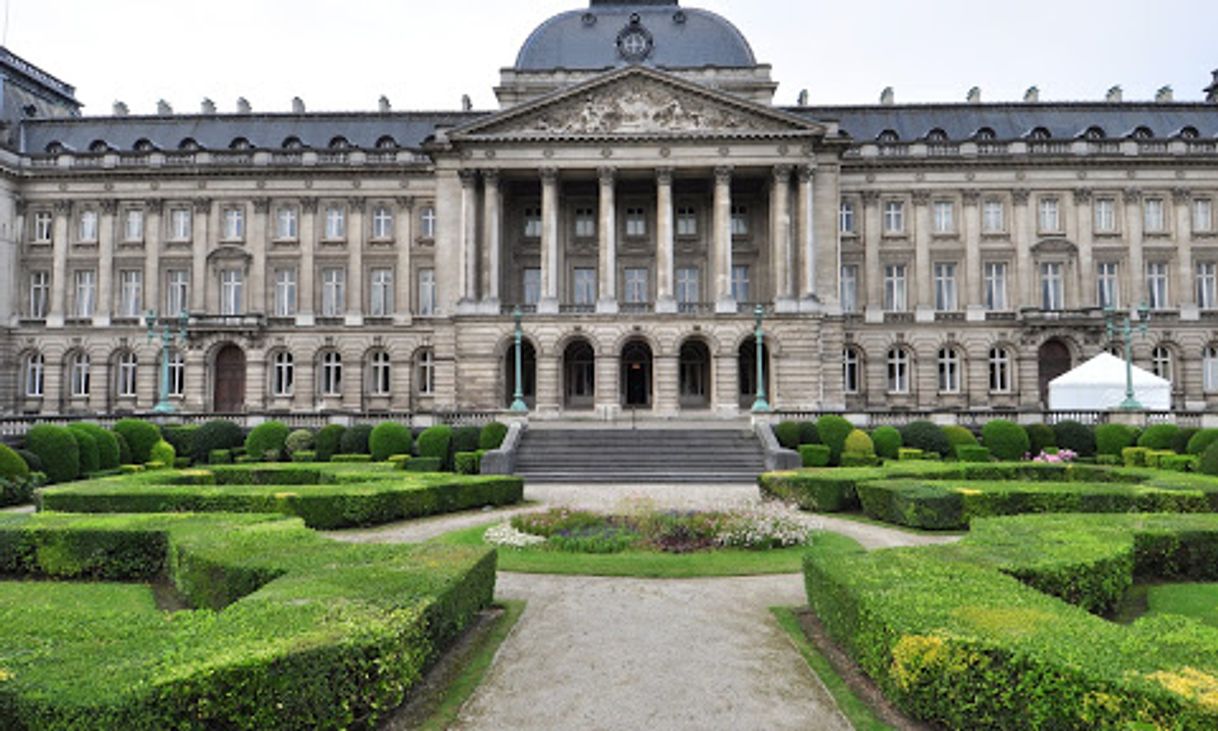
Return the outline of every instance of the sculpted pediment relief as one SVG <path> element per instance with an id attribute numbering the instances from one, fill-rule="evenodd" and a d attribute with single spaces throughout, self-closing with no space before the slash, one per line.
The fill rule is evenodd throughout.
<path id="1" fill-rule="evenodd" d="M 1078 249 L 1076 245 L 1065 239 L 1059 238 L 1043 240 L 1031 247 L 1033 252 L 1039 254 L 1048 254 L 1052 253 L 1065 254 L 1076 254 Z"/>

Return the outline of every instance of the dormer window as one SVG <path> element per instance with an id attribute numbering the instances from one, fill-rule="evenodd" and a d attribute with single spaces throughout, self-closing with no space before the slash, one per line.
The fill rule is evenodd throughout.
<path id="1" fill-rule="evenodd" d="M 282 146 L 283 150 L 296 151 L 303 150 L 305 146 L 299 138 L 294 136 L 290 136 L 283 141 Z"/>
<path id="2" fill-rule="evenodd" d="M 877 137 L 877 142 L 884 144 L 889 144 L 898 142 L 901 138 L 896 131 L 889 129 L 881 132 Z"/>
<path id="3" fill-rule="evenodd" d="M 178 149 L 185 152 L 195 152 L 201 149 L 200 144 L 192 138 L 186 138 L 179 143 Z"/>
<path id="4" fill-rule="evenodd" d="M 1104 130 L 1097 126 L 1092 126 L 1084 130 L 1083 137 L 1088 140 L 1102 140 L 1106 138 L 1106 134 Z"/>
<path id="5" fill-rule="evenodd" d="M 250 141 L 244 137 L 237 137 L 229 144 L 229 149 L 235 151 L 248 151 L 253 147 Z"/>
<path id="6" fill-rule="evenodd" d="M 46 153 L 52 155 L 58 155 L 63 154 L 67 151 L 65 147 L 62 143 L 55 141 L 48 144 L 45 149 Z"/>
<path id="7" fill-rule="evenodd" d="M 948 136 L 946 132 L 939 128 L 934 128 L 926 135 L 926 141 L 932 143 L 944 143 L 948 141 Z"/>
<path id="8" fill-rule="evenodd" d="M 1190 126 L 1186 126 L 1179 131 L 1178 135 L 1181 139 L 1190 140 L 1198 139 L 1200 135 L 1196 127 Z"/>
<path id="9" fill-rule="evenodd" d="M 376 148 L 379 150 L 396 150 L 399 146 L 396 140 L 391 136 L 386 135 L 378 139 L 376 143 Z"/>
<path id="10" fill-rule="evenodd" d="M 150 140 L 143 138 L 136 142 L 133 147 L 134 151 L 144 153 L 156 152 L 157 148 Z"/>
<path id="11" fill-rule="evenodd" d="M 350 142 L 344 137 L 339 136 L 332 139 L 329 144 L 329 148 L 333 150 L 347 150 L 351 148 Z"/>
<path id="12" fill-rule="evenodd" d="M 1048 129 L 1043 127 L 1037 127 L 1028 132 L 1028 139 L 1040 141 L 1043 140 L 1048 140 L 1052 138 L 1052 136 Z"/>
<path id="13" fill-rule="evenodd" d="M 984 142 L 993 141 L 997 139 L 997 135 L 993 129 L 988 127 L 981 127 L 974 135 L 974 139 L 977 141 Z"/>
<path id="14" fill-rule="evenodd" d="M 89 152 L 97 154 L 103 154 L 111 150 L 110 145 L 103 140 L 96 140 L 89 145 Z"/>
<path id="15" fill-rule="evenodd" d="M 1139 126 L 1132 131 L 1130 135 L 1131 138 L 1137 140 L 1147 140 L 1154 139 L 1154 133 L 1149 127 L 1143 126 Z"/>

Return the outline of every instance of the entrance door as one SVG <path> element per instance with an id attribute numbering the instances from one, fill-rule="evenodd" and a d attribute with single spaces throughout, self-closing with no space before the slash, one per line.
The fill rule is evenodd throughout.
<path id="1" fill-rule="evenodd" d="M 243 351 L 235 345 L 226 345 L 216 355 L 214 365 L 214 382 L 213 409 L 219 413 L 239 413 L 244 411 L 246 395 L 246 359 Z"/>
<path id="2" fill-rule="evenodd" d="M 1072 358 L 1069 348 L 1061 341 L 1054 338 L 1045 342 L 1041 347 L 1038 353 L 1040 398 L 1043 406 L 1048 407 L 1049 382 L 1072 370 Z"/>
<path id="3" fill-rule="evenodd" d="M 650 347 L 645 342 L 635 341 L 627 344 L 623 349 L 621 358 L 622 376 L 622 397 L 623 405 L 628 408 L 651 408 L 652 354 Z"/>

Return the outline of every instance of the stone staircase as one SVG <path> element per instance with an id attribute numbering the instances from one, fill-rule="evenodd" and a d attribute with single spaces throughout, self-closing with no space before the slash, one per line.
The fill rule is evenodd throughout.
<path id="1" fill-rule="evenodd" d="M 533 483 L 737 483 L 753 483 L 765 467 L 761 445 L 751 431 L 739 429 L 670 429 L 531 429 L 525 432 L 517 456 L 516 473 Z"/>

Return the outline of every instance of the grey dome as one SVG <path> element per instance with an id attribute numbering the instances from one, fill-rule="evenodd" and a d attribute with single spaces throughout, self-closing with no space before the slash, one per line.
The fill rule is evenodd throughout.
<path id="1" fill-rule="evenodd" d="M 598 2 L 594 0 L 590 8 L 561 13 L 544 22 L 527 39 L 518 55 L 515 68 L 524 71 L 556 69 L 581 70 L 602 70 L 636 63 L 663 68 L 729 67 L 734 68 L 757 66 L 756 59 L 748 42 L 734 25 L 717 14 L 699 9 L 683 9 L 673 0 Z M 631 27 L 639 28 L 651 42 L 645 55 L 629 59 L 619 49 L 619 37 Z"/>

